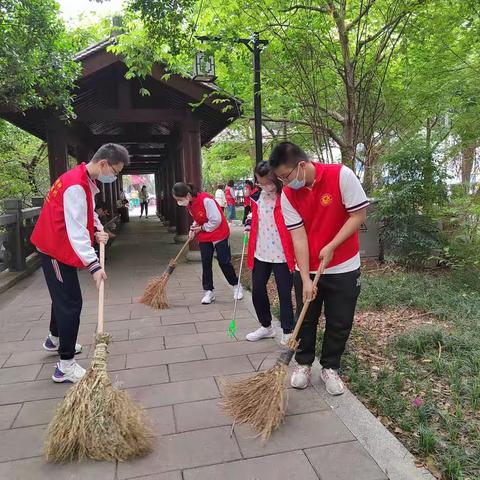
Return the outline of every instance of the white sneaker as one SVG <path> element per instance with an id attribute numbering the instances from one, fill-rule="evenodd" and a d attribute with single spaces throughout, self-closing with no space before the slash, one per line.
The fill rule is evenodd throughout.
<path id="1" fill-rule="evenodd" d="M 205 291 L 205 294 L 202 300 L 202 304 L 206 305 L 210 304 L 215 301 L 215 296 L 213 291 L 211 290 Z"/>
<path id="2" fill-rule="evenodd" d="M 58 337 L 53 337 L 50 333 L 45 340 L 43 344 L 43 348 L 47 351 L 52 352 L 57 352 L 59 347 L 59 344 Z M 75 354 L 78 354 L 82 352 L 82 345 L 81 345 L 77 343 L 75 345 Z"/>
<path id="3" fill-rule="evenodd" d="M 345 388 L 343 382 L 340 377 L 337 370 L 331 369 L 322 368 L 321 371 L 320 376 L 325 384 L 326 389 L 329 394 L 334 395 L 340 395 L 344 393 Z"/>
<path id="4" fill-rule="evenodd" d="M 73 363 L 68 367 L 61 370 L 60 367 L 60 363 L 56 363 L 56 367 L 53 377 L 52 375 L 52 380 L 57 383 L 75 383 L 82 379 L 85 374 L 86 370 L 82 367 L 74 360 Z"/>
<path id="5" fill-rule="evenodd" d="M 310 383 L 311 375 L 311 366 L 307 365 L 297 365 L 294 370 L 291 377 L 291 387 L 299 389 L 304 389 L 308 387 Z"/>
<path id="6" fill-rule="evenodd" d="M 257 341 L 266 338 L 271 338 L 275 337 L 275 332 L 273 327 L 271 326 L 267 328 L 262 326 L 261 327 L 254 331 L 246 335 L 246 339 L 249 341 Z"/>
<path id="7" fill-rule="evenodd" d="M 283 333 L 282 332 L 280 343 L 283 346 L 287 346 L 288 343 L 292 336 L 292 333 L 287 334 Z"/>
<path id="8" fill-rule="evenodd" d="M 242 285 L 238 284 L 240 285 L 235 285 L 233 288 L 234 296 L 234 300 L 239 300 L 243 299 L 243 289 Z"/>

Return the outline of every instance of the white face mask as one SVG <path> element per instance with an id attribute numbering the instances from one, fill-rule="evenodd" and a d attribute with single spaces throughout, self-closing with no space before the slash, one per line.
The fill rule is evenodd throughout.
<path id="1" fill-rule="evenodd" d="M 179 206 L 187 207 L 189 204 L 189 200 L 187 199 L 183 199 L 181 200 L 177 200 L 178 207 Z"/>

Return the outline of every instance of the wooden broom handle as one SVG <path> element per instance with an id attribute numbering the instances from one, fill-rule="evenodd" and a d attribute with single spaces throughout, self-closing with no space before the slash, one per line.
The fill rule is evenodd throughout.
<path id="1" fill-rule="evenodd" d="M 97 333 L 103 333 L 104 325 L 104 291 L 105 289 L 104 280 L 102 279 L 99 289 L 98 315 L 97 329 Z M 105 244 L 101 241 L 99 245 L 100 251 L 100 264 L 103 270 L 105 268 Z"/>
<path id="2" fill-rule="evenodd" d="M 308 301 L 304 303 L 300 314 L 295 326 L 292 336 L 293 339 L 296 339 L 299 331 L 303 322 L 310 304 L 314 300 L 315 296 L 311 301 Z M 314 289 L 316 288 L 320 278 L 324 272 L 325 268 L 324 268 L 322 263 L 321 263 L 316 273 L 313 281 L 313 285 Z"/>
<path id="3" fill-rule="evenodd" d="M 177 255 L 170 263 L 171 264 L 176 264 L 179 259 L 183 253 L 184 251 L 188 246 L 190 242 L 190 239 L 186 239 L 188 240 L 186 241 Z"/>

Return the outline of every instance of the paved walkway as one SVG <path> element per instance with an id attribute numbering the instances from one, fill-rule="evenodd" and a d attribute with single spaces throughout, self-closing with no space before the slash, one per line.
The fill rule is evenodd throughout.
<path id="1" fill-rule="evenodd" d="M 47 331 L 50 305 L 41 270 L 0 297 L 0 479 L 17 480 L 35 479 L 102 480 L 139 478 L 153 480 L 379 480 L 387 478 L 326 401 L 320 391 L 312 388 L 303 391 L 289 390 L 288 416 L 284 424 L 264 447 L 246 427 L 236 427 L 232 435 L 230 419 L 224 416 L 218 406 L 221 378 L 249 375 L 257 369 L 270 367 L 275 359 L 276 343 L 272 340 L 251 343 L 244 340 L 244 334 L 256 325 L 250 298 L 239 303 L 237 339 L 230 339 L 226 334 L 232 311 L 232 292 L 216 271 L 216 304 L 201 306 L 200 268 L 199 264 L 180 264 L 167 286 L 172 309 L 158 312 L 136 303 L 149 276 L 162 271 L 166 262 L 178 248 L 164 228 L 154 218 L 147 220 L 134 219 L 125 225 L 107 254 L 108 284 L 106 290 L 106 330 L 113 334 L 114 342 L 110 347 L 109 367 L 113 381 L 122 388 L 128 389 L 134 399 L 145 407 L 159 435 L 155 451 L 146 458 L 120 464 L 93 462 L 63 466 L 47 465 L 42 458 L 42 439 L 54 408 L 68 387 L 54 384 L 50 379 L 56 357 L 43 352 L 41 345 Z M 79 339 L 85 350 L 78 357 L 83 366 L 88 367 L 96 316 L 97 293 L 88 273 L 82 271 L 81 278 L 84 294 L 84 306 Z"/>

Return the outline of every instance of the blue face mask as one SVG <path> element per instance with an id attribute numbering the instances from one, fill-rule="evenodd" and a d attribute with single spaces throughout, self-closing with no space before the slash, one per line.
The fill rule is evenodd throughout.
<path id="1" fill-rule="evenodd" d="M 108 184 L 115 182 L 116 178 L 116 176 L 112 175 L 99 175 L 98 179 L 101 183 Z"/>
<path id="2" fill-rule="evenodd" d="M 101 183 L 108 184 L 115 182 L 116 178 L 117 178 L 116 175 L 106 175 L 100 174 L 98 177 L 98 179 Z M 113 169 L 109 164 L 110 169 L 112 169 L 113 171 Z"/>
<path id="3" fill-rule="evenodd" d="M 300 170 L 299 171 L 298 169 L 296 178 L 292 180 L 292 181 L 288 183 L 288 187 L 295 190 L 305 187 L 306 183 L 306 172 L 304 169 L 304 178 L 303 180 L 299 180 L 298 178 Z"/>

